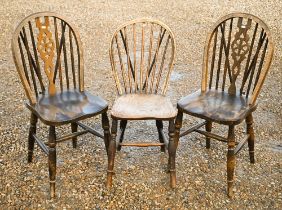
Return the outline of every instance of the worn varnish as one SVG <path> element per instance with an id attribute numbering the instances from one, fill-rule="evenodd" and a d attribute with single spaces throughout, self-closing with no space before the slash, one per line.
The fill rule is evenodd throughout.
<path id="1" fill-rule="evenodd" d="M 173 65 L 175 53 L 175 42 L 173 34 L 169 27 L 159 21 L 147 19 L 139 19 L 126 23 L 117 29 L 114 33 L 111 40 L 109 52 L 113 75 L 115 80 L 118 94 L 111 111 L 111 116 L 113 120 L 112 131 L 112 138 L 114 142 L 118 137 L 118 144 L 117 149 L 120 150 L 122 146 L 135 146 L 139 147 L 156 146 L 160 146 L 163 153 L 167 147 L 169 154 L 169 161 L 168 168 L 171 177 L 170 181 L 171 187 L 175 187 L 176 183 L 175 162 L 176 145 L 174 131 L 175 127 L 174 122 L 177 112 L 169 99 L 165 97 L 168 85 L 168 82 Z M 141 143 L 143 142 L 131 143 L 123 142 L 124 134 L 128 120 L 156 120 L 156 126 L 158 131 L 160 143 Z M 108 186 L 110 187 L 112 183 L 112 179 L 115 151 L 110 151 L 112 159 L 108 162 L 111 166 L 108 170 Z M 169 121 L 169 139 L 163 134 L 163 120 Z M 120 121 L 121 135 L 117 137 L 118 122 Z M 110 148 L 115 148 L 114 145 Z"/>
<path id="2" fill-rule="evenodd" d="M 43 152 L 48 155 L 50 186 L 50 194 L 52 198 L 55 197 L 56 163 L 56 144 L 68 140 L 72 140 L 74 149 L 77 147 L 77 137 L 89 132 L 104 139 L 107 154 L 110 142 L 109 125 L 109 121 L 106 113 L 108 108 L 107 102 L 101 98 L 84 91 L 84 72 L 82 47 L 80 38 L 76 28 L 59 15 L 49 12 L 43 12 L 30 15 L 23 20 L 15 30 L 12 40 L 12 50 L 15 64 L 28 99 L 27 106 L 31 112 L 30 125 L 28 140 L 28 162 L 32 161 L 34 146 L 35 141 Z M 90 127 L 78 121 L 97 115 L 102 114 L 102 126 L 104 130 L 104 136 L 100 134 Z M 36 131 L 38 118 L 45 124 L 49 125 L 49 135 L 47 145 L 36 136 Z M 56 133 L 56 125 L 70 124 L 72 134 L 57 138 Z M 78 126 L 84 130 L 78 132 Z"/>
<path id="3" fill-rule="evenodd" d="M 184 97 L 177 103 L 178 113 L 176 120 L 176 138 L 183 136 L 195 131 L 206 136 L 206 148 L 210 148 L 210 139 L 214 139 L 228 143 L 227 161 L 227 191 L 229 196 L 232 196 L 233 191 L 235 160 L 235 155 L 239 152 L 246 142 L 248 142 L 250 159 L 251 163 L 254 163 L 254 134 L 252 113 L 256 110 L 258 96 L 269 69 L 272 60 L 274 48 L 271 34 L 266 24 L 257 17 L 250 14 L 240 13 L 234 13 L 223 17 L 217 22 L 208 35 L 204 52 L 202 78 L 201 90 Z M 194 126 L 183 133 L 179 133 L 182 126 L 183 113 L 204 119 L 205 123 Z M 245 120 L 247 127 L 247 137 L 240 142 L 235 142 L 235 126 Z M 211 133 L 213 121 L 220 124 L 228 125 L 229 129 L 227 138 Z M 204 124 L 206 131 L 199 130 Z"/>

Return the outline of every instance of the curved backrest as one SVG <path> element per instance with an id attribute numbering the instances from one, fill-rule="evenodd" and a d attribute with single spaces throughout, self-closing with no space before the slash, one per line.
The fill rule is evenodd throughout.
<path id="1" fill-rule="evenodd" d="M 112 37 L 109 51 L 113 74 L 116 83 L 118 94 L 137 93 L 142 93 L 165 94 L 167 89 L 169 77 L 173 66 L 175 50 L 175 43 L 173 34 L 169 27 L 162 23 L 161 22 L 148 19 L 140 19 L 138 20 L 134 20 L 123 25 L 116 30 Z"/>
<path id="2" fill-rule="evenodd" d="M 241 13 L 234 13 L 223 17 L 217 22 L 213 28 L 211 33 L 208 35 L 204 55 L 204 61 L 202 79 L 202 92 L 212 88 L 225 90 L 231 95 L 238 94 L 244 96 L 248 99 L 250 104 L 255 103 L 268 71 L 271 63 L 274 49 L 272 38 L 269 30 L 266 24 L 261 20 L 259 18 L 249 14 Z"/>
<path id="3" fill-rule="evenodd" d="M 53 95 L 58 92 L 68 89 L 73 88 L 83 91 L 84 87 L 84 76 L 82 47 L 80 38 L 74 26 L 69 23 L 61 16 L 50 12 L 39 12 L 31 15 L 25 18 L 18 26 L 13 34 L 12 43 L 12 50 L 15 63 L 28 98 L 31 104 L 35 104 L 40 94 L 46 94 Z"/>

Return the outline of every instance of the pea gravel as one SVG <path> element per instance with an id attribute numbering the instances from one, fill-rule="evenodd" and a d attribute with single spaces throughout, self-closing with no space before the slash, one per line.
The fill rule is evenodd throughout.
<path id="1" fill-rule="evenodd" d="M 118 0 L 82 0 L 78 1 L 62 0 L 8 0 L 0 0 L 0 121 L 0 209 L 282 209 L 281 171 L 282 149 L 281 135 L 282 131 L 281 104 L 281 91 L 282 23 L 281 19 L 282 5 L 280 0 L 239 0 L 235 1 L 221 0 L 154 0 L 132 1 Z M 29 14 L 40 11 L 53 11 L 65 16 L 79 28 L 84 46 L 85 59 L 86 89 L 107 99 L 111 108 L 115 95 L 115 87 L 111 76 L 108 52 L 110 37 L 119 24 L 135 18 L 148 17 L 161 20 L 169 26 L 175 34 L 177 49 L 175 66 L 168 93 L 174 104 L 183 96 L 197 90 L 200 86 L 202 57 L 205 39 L 212 24 L 222 16 L 232 12 L 247 12 L 258 16 L 268 24 L 273 35 L 276 45 L 274 57 L 270 72 L 260 95 L 258 108 L 254 115 L 255 124 L 256 144 L 255 148 L 256 164 L 250 165 L 246 146 L 237 157 L 235 194 L 232 200 L 226 196 L 226 157 L 227 145 L 213 141 L 210 151 L 205 149 L 203 136 L 192 134 L 182 138 L 177 153 L 177 188 L 173 191 L 169 186 L 169 177 L 166 171 L 167 153 L 161 153 L 158 148 L 123 148 L 116 156 L 114 181 L 112 190 L 105 189 L 107 159 L 102 140 L 87 134 L 79 139 L 78 148 L 74 150 L 69 142 L 58 145 L 57 198 L 51 201 L 49 197 L 48 170 L 47 158 L 36 146 L 33 164 L 27 164 L 27 135 L 30 112 L 24 107 L 25 96 L 11 56 L 10 40 L 13 32 L 18 23 Z M 130 122 L 125 136 L 125 140 L 158 140 L 154 121 L 146 122 Z M 47 138 L 47 127 L 39 122 L 39 136 Z M 100 118 L 93 118 L 86 122 L 100 130 Z M 199 120 L 185 116 L 184 127 L 190 126 Z M 246 131 L 243 124 L 235 130 L 239 137 Z M 215 126 L 216 132 L 226 135 L 226 127 Z M 70 131 L 70 127 L 62 126 L 58 131 L 58 135 Z"/>

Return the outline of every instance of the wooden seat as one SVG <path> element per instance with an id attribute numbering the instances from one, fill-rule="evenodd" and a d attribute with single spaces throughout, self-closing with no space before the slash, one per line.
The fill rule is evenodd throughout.
<path id="1" fill-rule="evenodd" d="M 68 140 L 72 140 L 73 147 L 77 148 L 77 137 L 84 134 L 89 133 L 104 139 L 105 147 L 108 155 L 108 147 L 110 140 L 109 121 L 107 115 L 108 106 L 105 100 L 97 96 L 92 95 L 84 90 L 84 74 L 83 55 L 81 41 L 77 29 L 64 18 L 57 14 L 49 12 L 42 12 L 33 14 L 27 17 L 19 24 L 14 33 L 12 41 L 12 50 L 15 64 L 28 99 L 27 107 L 31 111 L 29 135 L 28 138 L 28 162 L 32 162 L 34 147 L 35 142 L 48 156 L 50 187 L 50 192 L 51 198 L 55 197 L 56 167 L 56 144 Z M 101 114 L 103 131 L 104 135 L 99 133 L 89 126 L 79 121 L 94 116 Z M 36 136 L 38 117 L 44 124 L 49 125 L 49 131 L 48 144 L 41 140 Z M 56 136 L 56 127 L 65 124 L 70 124 L 71 132 L 73 133 L 60 137 Z M 82 131 L 78 131 L 78 126 L 82 128 Z"/>
<path id="2" fill-rule="evenodd" d="M 219 90 L 211 89 L 206 92 L 202 93 L 201 90 L 184 97 L 178 102 L 178 109 L 185 113 L 189 114 L 193 116 L 202 118 L 209 121 L 217 122 L 223 124 L 238 124 L 244 120 L 248 114 L 250 114 L 257 107 L 254 105 L 250 105 L 244 96 L 236 95 L 230 95 L 226 92 Z"/>
<path id="3" fill-rule="evenodd" d="M 127 94 L 117 98 L 115 101 L 111 111 L 111 117 L 118 119 L 132 119 L 130 120 L 139 119 L 161 119 L 165 120 L 169 119 L 173 119 L 177 116 L 177 111 L 172 104 L 170 100 L 166 97 L 161 95 L 149 94 Z"/>
<path id="4" fill-rule="evenodd" d="M 44 95 L 40 97 L 35 105 L 31 105 L 27 102 L 27 107 L 35 114 L 39 117 L 41 121 L 48 125 L 60 125 L 68 123 L 73 122 L 94 116 L 98 114 L 106 111 L 108 106 L 106 101 L 99 96 L 95 96 L 85 91 L 81 92 L 76 90 L 69 90 L 62 92 L 58 93 L 53 96 L 48 95 Z"/>
<path id="5" fill-rule="evenodd" d="M 160 146 L 163 153 L 168 147 L 169 155 L 168 168 L 170 172 L 170 183 L 171 187 L 175 187 L 176 183 L 175 162 L 175 155 L 176 151 L 174 135 L 174 120 L 177 113 L 170 101 L 165 95 L 167 90 L 170 73 L 171 73 L 174 59 L 175 45 L 173 33 L 166 25 L 158 21 L 147 19 L 139 19 L 126 23 L 118 28 L 112 36 L 109 52 L 113 76 L 115 80 L 118 96 L 112 108 L 111 116 L 112 118 L 112 128 L 111 132 L 113 145 L 109 145 L 109 152 L 112 159 L 108 174 L 108 179 L 107 184 L 109 188 L 112 184 L 112 178 L 114 165 L 115 149 L 116 151 L 115 142 L 117 134 L 118 123 L 120 122 L 120 134 L 118 140 L 117 150 L 121 150 L 122 146 L 135 146 L 139 147 L 156 146 Z M 128 120 L 148 120 L 150 119 L 156 120 L 156 125 L 159 136 L 159 143 L 152 142 L 148 143 L 133 142 L 123 142 L 124 135 Z M 163 120 L 169 121 L 169 142 L 163 132 Z"/>
<path id="6" fill-rule="evenodd" d="M 255 110 L 257 105 L 256 101 L 271 64 L 274 48 L 271 34 L 266 24 L 257 17 L 250 14 L 240 13 L 234 13 L 223 17 L 213 25 L 212 32 L 208 34 L 204 54 L 202 74 L 201 90 L 191 94 L 181 99 L 178 103 L 178 112 L 176 120 L 176 140 L 192 132 L 196 132 L 206 136 L 206 148 L 210 149 L 210 138 L 228 143 L 227 162 L 227 194 L 231 197 L 233 193 L 235 162 L 235 157 L 245 144 L 248 141 L 250 162 L 254 164 L 254 138 L 253 119 L 252 114 Z M 180 129 L 182 125 L 183 112 L 184 113 L 206 120 L 204 122 L 194 126 L 185 131 L 180 133 Z M 244 120 L 246 121 L 246 137 L 239 142 L 235 142 L 235 126 Z M 228 126 L 228 138 L 216 134 L 211 133 L 213 121 L 214 122 Z M 199 128 L 205 125 L 205 130 Z"/>

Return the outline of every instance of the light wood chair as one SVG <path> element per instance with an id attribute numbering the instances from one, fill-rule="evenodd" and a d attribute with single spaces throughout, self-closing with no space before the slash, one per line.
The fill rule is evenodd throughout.
<path id="1" fill-rule="evenodd" d="M 257 105 L 256 101 L 263 84 L 271 63 L 274 48 L 272 38 L 269 30 L 266 24 L 257 17 L 249 14 L 239 13 L 234 13 L 223 17 L 217 22 L 208 35 L 204 53 L 201 90 L 184 97 L 177 103 L 178 113 L 176 121 L 176 136 L 177 140 L 181 137 L 193 132 L 197 132 L 206 136 L 206 148 L 210 148 L 210 139 L 226 142 L 228 146 L 227 159 L 227 175 L 228 195 L 232 197 L 233 191 L 235 157 L 247 141 L 249 148 L 250 162 L 254 164 L 254 136 L 252 112 L 256 109 Z M 206 121 L 195 126 L 180 134 L 180 129 L 182 126 L 183 113 L 203 119 Z M 235 141 L 235 132 L 234 127 L 244 120 L 246 121 L 246 138 L 239 142 Z M 227 138 L 211 133 L 213 122 L 229 126 Z M 199 129 L 205 125 L 205 130 Z"/>
<path id="2" fill-rule="evenodd" d="M 121 133 L 118 138 L 117 149 L 120 150 L 122 146 L 135 146 L 139 147 L 160 146 L 163 152 L 167 146 L 169 154 L 169 166 L 171 187 L 175 187 L 176 180 L 175 169 L 175 154 L 176 152 L 174 134 L 174 122 L 177 112 L 170 101 L 165 95 L 168 85 L 170 75 L 173 66 L 175 50 L 175 45 L 174 36 L 169 27 L 159 21 L 147 19 L 134 20 L 123 25 L 116 30 L 112 37 L 109 50 L 113 76 L 115 80 L 118 94 L 111 111 L 112 123 L 112 141 L 109 147 L 109 154 L 111 158 L 111 167 L 108 173 L 108 178 L 107 185 L 110 187 L 112 183 L 112 178 L 116 145 L 116 140 L 118 123 L 120 120 L 120 127 Z M 123 142 L 124 134 L 128 120 L 156 120 L 156 124 L 160 143 L 136 142 L 138 143 L 127 142 Z M 163 121 L 169 121 L 169 142 L 163 132 Z"/>
<path id="3" fill-rule="evenodd" d="M 50 186 L 50 192 L 51 198 L 55 197 L 56 163 L 56 144 L 68 140 L 72 140 L 73 147 L 77 148 L 77 137 L 84 134 L 89 133 L 104 139 L 106 151 L 110 142 L 109 121 L 106 113 L 108 108 L 107 102 L 100 97 L 91 94 L 84 90 L 84 68 L 82 47 L 80 38 L 76 28 L 59 15 L 49 12 L 39 12 L 31 15 L 27 17 L 19 24 L 14 33 L 12 40 L 12 51 L 16 67 L 28 99 L 26 106 L 31 111 L 30 126 L 28 140 L 28 162 L 32 162 L 35 141 L 43 152 L 48 155 Z M 102 114 L 102 126 L 104 130 L 104 136 L 80 121 L 81 120 Z M 45 124 L 49 126 L 49 136 L 47 144 L 40 140 L 36 134 L 38 118 Z M 57 138 L 55 130 L 56 126 L 70 124 L 72 133 L 68 135 Z M 78 131 L 78 126 L 82 128 L 82 131 Z"/>

